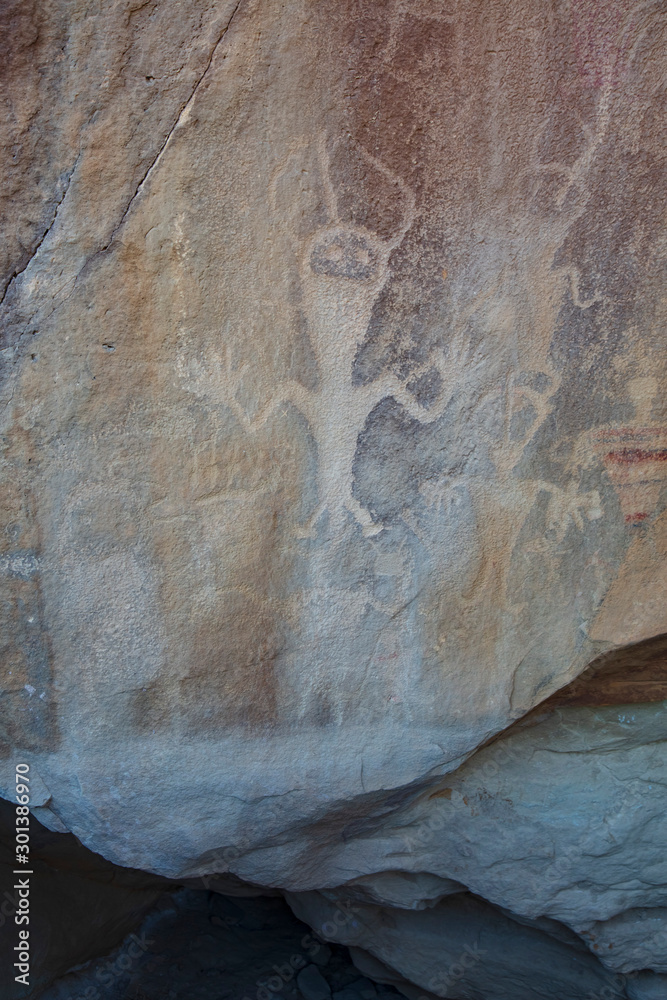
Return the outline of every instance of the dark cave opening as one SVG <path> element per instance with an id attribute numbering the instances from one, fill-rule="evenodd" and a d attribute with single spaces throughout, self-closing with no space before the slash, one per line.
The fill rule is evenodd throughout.
<path id="1" fill-rule="evenodd" d="M 6 985 L 5 1000 L 208 1000 L 389 1000 L 400 995 L 392 985 L 372 983 L 353 963 L 348 948 L 319 939 L 308 926 L 296 918 L 279 892 L 247 886 L 228 875 L 226 880 L 234 895 L 226 895 L 209 887 L 221 879 L 209 876 L 183 882 L 117 866 L 86 848 L 73 834 L 52 832 L 31 816 L 31 967 L 29 988 L 14 981 L 17 899 L 14 887 L 24 876 L 13 874 L 14 804 L 0 798 L 0 867 L 4 897 L 0 905 L 0 972 Z"/>

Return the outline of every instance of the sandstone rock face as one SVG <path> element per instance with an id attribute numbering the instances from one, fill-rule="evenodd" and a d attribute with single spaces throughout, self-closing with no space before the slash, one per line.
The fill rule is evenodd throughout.
<path id="1" fill-rule="evenodd" d="M 655 707 L 602 714 L 575 707 L 574 735 L 545 725 L 511 735 L 526 750 L 487 791 L 481 820 L 455 797 L 470 754 L 578 676 L 594 658 L 667 633 L 667 431 L 664 332 L 664 5 L 658 0 L 568 0 L 544 6 L 521 0 L 385 0 L 108 3 L 15 2 L 2 5 L 8 57 L 4 117 L 2 472 L 2 790 L 10 795 L 14 762 L 27 759 L 40 782 L 40 817 L 118 863 L 177 877 L 229 869 L 247 881 L 300 893 L 405 869 L 414 880 L 416 907 L 462 886 L 524 918 L 548 917 L 604 947 L 608 969 L 664 969 L 633 923 L 652 907 L 663 907 L 660 817 L 658 738 L 663 739 L 664 655 L 652 658 L 650 683 L 617 682 L 629 703 L 649 697 Z M 450 808 L 456 835 L 396 866 L 392 814 L 413 808 Z M 639 845 L 625 828 L 613 864 L 598 818 L 627 794 L 623 823 L 643 822 Z M 387 874 L 363 887 L 368 905 L 402 907 L 407 886 Z M 569 852 L 583 829 L 591 839 L 586 865 Z M 539 872 L 558 856 L 568 860 L 557 879 L 544 882 Z M 452 771 L 452 799 L 427 798 Z M 530 771 L 541 753 L 549 779 Z"/>

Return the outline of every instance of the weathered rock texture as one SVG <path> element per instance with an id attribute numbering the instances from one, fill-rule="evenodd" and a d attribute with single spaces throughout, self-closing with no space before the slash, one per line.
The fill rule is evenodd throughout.
<path id="1" fill-rule="evenodd" d="M 4 793 L 10 794 L 13 763 L 27 759 L 40 779 L 42 816 L 116 862 L 178 876 L 227 867 L 258 884 L 313 891 L 397 868 L 366 831 L 391 825 L 393 812 L 426 793 L 488 741 L 614 650 L 630 649 L 614 681 L 586 703 L 645 702 L 667 697 L 663 646 L 635 647 L 667 632 L 667 444 L 664 270 L 665 10 L 662 0 L 468 0 L 263 0 L 77 4 L 23 1 L 4 3 L 3 262 L 2 512 Z M 533 749 L 509 770 L 519 825 L 506 824 L 503 791 L 488 789 L 488 826 L 451 800 L 457 842 L 439 837 L 434 859 L 415 855 L 407 869 L 450 879 L 518 915 L 558 920 L 590 942 L 615 943 L 609 967 L 662 969 L 663 960 L 634 926 L 648 908 L 664 906 L 651 867 L 664 843 L 657 815 L 645 824 L 646 851 L 628 840 L 622 883 L 598 861 L 607 854 L 600 811 L 645 780 L 664 714 L 659 707 L 621 713 L 574 709 L 579 742 L 571 750 L 548 750 L 549 777 L 532 775 Z M 593 857 L 556 891 L 543 876 L 549 858 L 564 856 L 584 828 Z M 471 860 L 453 863 L 468 839 Z"/>
<path id="2" fill-rule="evenodd" d="M 639 970 L 667 973 L 667 752 L 667 713 L 663 703 L 596 709 L 567 707 L 546 715 L 539 712 L 478 752 L 466 764 L 426 790 L 411 805 L 388 816 L 370 817 L 346 838 L 330 834 L 328 850 L 320 844 L 316 871 L 303 867 L 299 887 L 323 886 L 321 892 L 298 892 L 287 895 L 297 914 L 331 939 L 370 951 L 402 976 L 435 994 L 457 996 L 456 991 L 442 992 L 444 982 L 457 983 L 463 997 L 583 997 L 614 984 L 620 996 Z M 451 976 L 449 967 L 460 964 L 466 947 L 486 953 L 460 976 Z M 583 956 L 573 947 L 573 940 L 589 947 Z M 571 964 L 557 955 L 571 950 Z M 511 930 L 513 920 L 525 928 Z"/>

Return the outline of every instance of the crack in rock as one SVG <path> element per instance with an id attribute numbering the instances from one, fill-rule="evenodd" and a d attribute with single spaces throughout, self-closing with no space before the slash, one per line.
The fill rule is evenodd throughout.
<path id="1" fill-rule="evenodd" d="M 126 207 L 118 223 L 114 228 L 108 242 L 90 258 L 87 264 L 97 256 L 108 251 L 125 222 L 135 201 L 140 195 L 145 185 L 158 165 L 174 133 L 188 120 L 191 108 L 198 91 L 209 71 L 219 47 L 230 28 L 235 16 L 241 5 L 242 0 L 238 0 L 230 17 L 214 45 L 204 70 L 197 81 L 187 101 L 181 106 L 174 124 L 168 133 L 157 153 L 145 171 Z M 76 278 L 75 283 L 81 273 L 81 270 Z"/>
<path id="2" fill-rule="evenodd" d="M 187 121 L 192 104 L 199 89 L 210 69 L 220 44 L 229 30 L 242 2 L 238 0 L 227 22 L 217 38 L 203 71 L 197 80 L 188 99 L 180 107 L 174 123 L 151 162 L 144 172 L 119 221 L 112 231 L 110 238 L 102 247 L 91 255 L 77 273 L 73 282 L 74 287 L 83 272 L 97 256 L 108 251 L 125 222 L 135 201 L 159 163 L 174 133 Z M 20 275 L 24 273 L 38 254 L 46 239 L 56 223 L 59 210 L 69 190 L 72 178 L 82 154 L 81 151 L 67 177 L 65 188 L 55 207 L 53 217 L 26 264 L 14 272 L 7 283 L 0 298 L 1 307 L 11 286 Z"/>
<path id="3" fill-rule="evenodd" d="M 62 205 L 69 190 L 72 178 L 81 157 L 81 152 L 79 152 L 73 165 L 66 177 L 64 188 L 60 197 L 56 202 L 52 217 L 50 221 L 29 257 L 24 266 L 19 268 L 15 269 L 7 282 L 0 297 L 0 307 L 3 304 L 10 288 L 18 277 L 25 272 L 34 258 L 36 257 L 56 222 L 60 208 Z"/>

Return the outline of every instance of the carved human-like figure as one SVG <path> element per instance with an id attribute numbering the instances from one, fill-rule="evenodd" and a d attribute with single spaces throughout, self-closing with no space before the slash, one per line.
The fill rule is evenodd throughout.
<path id="1" fill-rule="evenodd" d="M 435 368 L 439 373 L 441 387 L 438 399 L 425 409 L 393 373 L 386 373 L 366 385 L 353 382 L 353 366 L 370 321 L 373 307 L 389 277 L 391 253 L 399 247 L 415 218 L 415 194 L 374 156 L 358 146 L 359 155 L 401 193 L 402 221 L 390 238 L 382 238 L 368 228 L 342 221 L 329 169 L 330 156 L 325 136 L 319 136 L 318 157 L 328 219 L 299 248 L 302 301 L 319 376 L 318 390 L 311 390 L 295 380 L 284 382 L 269 403 L 251 419 L 235 400 L 231 404 L 240 421 L 251 431 L 259 429 L 279 406 L 289 401 L 307 420 L 316 443 L 318 466 L 318 506 L 306 531 L 312 533 L 325 513 L 328 537 L 334 538 L 352 517 L 368 536 L 381 530 L 353 495 L 353 465 L 358 439 L 368 417 L 380 401 L 391 396 L 421 423 L 429 423 L 441 416 L 455 390 L 465 350 L 463 339 L 454 337 L 443 352 L 435 352 L 413 375 Z M 244 375 L 242 367 L 235 375 L 238 384 Z"/>

